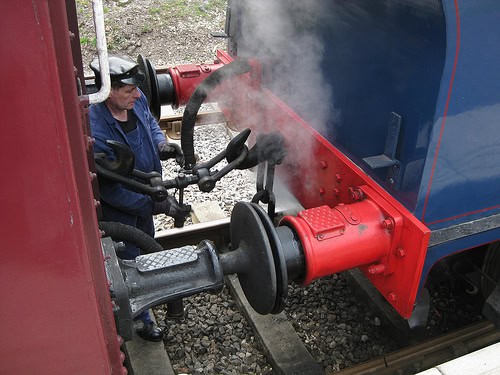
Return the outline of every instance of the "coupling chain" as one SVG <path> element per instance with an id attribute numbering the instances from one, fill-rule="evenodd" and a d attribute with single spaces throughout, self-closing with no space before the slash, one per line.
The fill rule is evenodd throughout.
<path id="1" fill-rule="evenodd" d="M 273 192 L 274 175 L 275 165 L 265 162 L 261 162 L 258 166 L 256 186 L 257 188 L 257 193 L 253 197 L 251 203 L 257 203 L 261 202 L 268 205 L 268 215 L 273 222 L 275 214 L 276 204 L 276 198 Z M 265 186 L 263 185 L 265 180 Z"/>

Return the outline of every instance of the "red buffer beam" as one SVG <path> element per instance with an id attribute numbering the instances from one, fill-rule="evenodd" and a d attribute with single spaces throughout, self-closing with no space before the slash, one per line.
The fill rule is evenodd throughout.
<path id="1" fill-rule="evenodd" d="M 230 79 L 215 90 L 211 98 L 219 100 L 219 106 L 232 126 L 237 129 L 252 128 L 256 133 L 261 132 L 279 131 L 283 136 L 288 149 L 288 156 L 276 171 L 305 208 L 297 217 L 285 217 L 281 224 L 292 227 L 302 241 L 306 259 L 306 275 L 302 283 L 307 284 L 317 278 L 353 268 L 359 267 L 387 300 L 403 317 L 409 318 L 414 306 L 431 231 L 387 192 L 316 131 L 289 107 L 268 90 L 260 86 L 262 70 L 257 61 L 251 60 L 252 69 L 249 73 Z M 201 74 L 188 85 L 180 81 L 176 85 L 176 95 L 187 99 L 195 89 L 194 81 L 201 82 Z M 218 51 L 216 61 L 222 65 L 229 64 L 234 58 L 222 51 Z"/>

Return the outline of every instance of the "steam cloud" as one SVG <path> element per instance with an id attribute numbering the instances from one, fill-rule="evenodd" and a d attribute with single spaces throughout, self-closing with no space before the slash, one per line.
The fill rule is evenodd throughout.
<path id="1" fill-rule="evenodd" d="M 334 109 L 332 88 L 323 77 L 324 42 L 321 35 L 322 25 L 326 20 L 322 17 L 325 13 L 324 0 L 231 0 L 230 5 L 238 16 L 236 21 L 238 25 L 234 31 L 237 35 L 237 54 L 241 57 L 258 59 L 263 64 L 263 85 L 290 107 L 310 125 L 321 134 L 326 135 L 327 125 L 339 119 L 338 112 Z M 286 158 L 286 163 L 298 166 L 314 160 L 312 144 L 307 144 L 302 128 L 286 127 L 282 131 L 287 141 L 288 150 Z M 254 109 L 250 119 L 242 119 L 245 128 L 245 121 L 258 131 L 265 132 L 276 131 L 267 119 L 261 116 L 258 109 Z M 303 179 L 306 190 L 309 182 L 306 176 L 294 176 Z M 246 87 L 235 90 L 247 90 L 247 96 L 255 95 Z M 300 168 L 290 168 L 299 174 Z"/>
<path id="2" fill-rule="evenodd" d="M 287 0 L 247 0 L 238 2 L 238 8 L 241 8 L 241 36 L 237 54 L 247 57 L 254 57 L 263 62 L 265 67 L 269 68 L 266 85 L 320 133 L 325 130 L 325 124 L 335 118 L 332 89 L 324 80 L 321 67 L 324 51 L 323 42 L 317 33 L 323 20 L 324 6 L 320 0 Z"/>

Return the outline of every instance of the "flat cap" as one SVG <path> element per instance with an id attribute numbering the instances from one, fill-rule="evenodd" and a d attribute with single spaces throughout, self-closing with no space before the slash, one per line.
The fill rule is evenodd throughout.
<path id="1" fill-rule="evenodd" d="M 108 57 L 109 64 L 110 78 L 112 82 L 120 82 L 124 84 L 137 86 L 143 82 L 145 78 L 144 73 L 139 68 L 137 63 L 124 56 L 110 55 Z M 98 59 L 96 58 L 91 62 L 90 67 L 95 72 L 96 80 L 100 79 L 100 72 Z"/>

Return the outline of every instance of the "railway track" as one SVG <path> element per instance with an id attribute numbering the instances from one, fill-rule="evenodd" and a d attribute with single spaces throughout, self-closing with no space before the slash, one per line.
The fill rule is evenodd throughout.
<path id="1" fill-rule="evenodd" d="M 342 374 L 412 374 L 476 350 L 500 340 L 500 333 L 491 323 L 483 321 L 415 345 L 404 347 L 402 343 L 407 341 L 408 330 L 402 330 L 401 320 L 395 320 L 393 315 L 382 319 L 384 327 L 395 340 L 399 342 L 401 349 L 336 372 Z M 260 346 L 275 374 L 325 374 L 324 369 L 309 352 L 285 314 L 263 316 L 256 314 L 248 304 L 235 276 L 228 276 L 226 282 L 237 306 L 246 319 L 260 341 Z M 162 230 L 156 233 L 156 238 L 163 248 L 175 248 L 188 243 L 194 245 L 205 239 L 211 240 L 219 250 L 226 251 L 225 246 L 230 242 L 229 229 L 230 218 L 191 225 L 186 227 L 172 230 Z M 160 126 L 175 140 L 181 115 L 170 115 L 160 118 Z M 226 121 L 220 111 L 212 111 L 197 118 L 197 124 L 202 125 Z M 297 207 L 278 207 L 277 212 L 283 211 L 287 214 L 297 212 Z M 346 278 L 352 282 L 357 282 L 358 276 L 355 271 Z M 381 304 L 369 303 L 373 307 Z"/>
<path id="2" fill-rule="evenodd" d="M 500 341 L 500 332 L 490 321 L 481 321 L 441 336 L 415 344 L 335 373 L 344 375 L 355 374 L 413 374 Z M 248 303 L 240 287 L 236 276 L 228 276 L 226 282 L 237 305 L 261 342 L 261 347 L 273 369 L 273 373 L 285 375 L 300 374 L 312 375 L 325 373 L 323 369 L 310 354 L 295 331 L 284 313 L 264 316 L 255 313 Z M 184 243 L 188 237 L 193 244 L 204 239 L 209 239 L 220 246 L 228 241 L 229 231 L 229 219 L 224 219 L 211 223 L 196 224 L 180 230 L 158 232 L 157 240 L 165 247 L 170 247 L 178 243 Z M 394 328 L 390 332 L 396 332 L 398 327 Z"/>
<path id="3" fill-rule="evenodd" d="M 449 333 L 402 349 L 379 358 L 374 359 L 356 366 L 337 372 L 338 375 L 350 375 L 379 374 L 383 375 L 396 374 L 400 375 L 407 374 L 414 374 L 440 364 L 467 354 L 500 341 L 500 330 L 489 321 L 484 320 Z"/>

